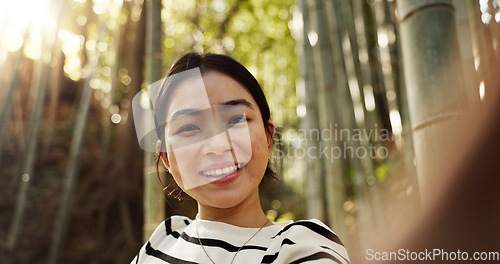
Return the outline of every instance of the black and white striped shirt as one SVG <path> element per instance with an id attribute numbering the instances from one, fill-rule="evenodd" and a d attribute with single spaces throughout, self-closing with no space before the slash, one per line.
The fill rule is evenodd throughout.
<path id="1" fill-rule="evenodd" d="M 197 221 L 201 242 L 211 259 L 218 264 L 229 264 L 237 252 L 234 262 L 240 264 L 253 263 L 350 263 L 346 250 L 338 237 L 323 223 L 316 219 L 293 222 L 277 222 L 273 225 L 265 227 L 238 252 L 242 245 L 260 229 L 258 228 L 244 228 L 224 223 L 197 219 L 193 220 L 182 216 L 173 216 L 162 223 L 154 232 L 131 263 L 145 263 L 149 264 L 158 263 L 178 263 L 193 264 L 198 263 L 203 264 L 211 262 L 200 245 L 196 230 Z"/>

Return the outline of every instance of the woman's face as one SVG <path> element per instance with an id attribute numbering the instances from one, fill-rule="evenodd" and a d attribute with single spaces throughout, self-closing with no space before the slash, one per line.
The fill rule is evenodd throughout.
<path id="1" fill-rule="evenodd" d="M 178 185 L 188 194 L 203 205 L 219 208 L 230 208 L 242 202 L 247 198 L 257 193 L 259 184 L 265 172 L 272 143 L 271 137 L 266 134 L 258 105 L 248 91 L 237 81 L 225 74 L 215 71 L 208 71 L 200 78 L 195 77 L 183 82 L 173 93 L 171 102 L 167 110 L 166 136 L 167 154 L 166 163 Z"/>

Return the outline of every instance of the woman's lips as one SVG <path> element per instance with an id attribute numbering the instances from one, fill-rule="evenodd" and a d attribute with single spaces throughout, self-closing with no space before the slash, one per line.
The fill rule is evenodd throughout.
<path id="1" fill-rule="evenodd" d="M 240 163 L 236 165 L 228 165 L 226 164 L 222 166 L 218 165 L 209 167 L 205 170 L 200 171 L 199 174 L 200 174 L 211 181 L 213 183 L 226 183 L 232 181 L 239 173 L 240 169 L 245 165 L 244 163 Z"/>
<path id="2" fill-rule="evenodd" d="M 217 166 L 212 166 L 212 169 L 208 169 L 201 171 L 201 175 L 202 174 L 207 177 L 218 177 L 235 172 L 237 169 L 241 168 L 241 165 L 239 164 L 235 165 Z"/>

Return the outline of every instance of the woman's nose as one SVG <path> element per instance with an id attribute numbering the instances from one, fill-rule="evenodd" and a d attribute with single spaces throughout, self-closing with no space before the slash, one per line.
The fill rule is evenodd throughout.
<path id="1" fill-rule="evenodd" d="M 210 154 L 221 155 L 226 151 L 230 150 L 231 148 L 231 144 L 230 140 L 226 131 L 222 131 L 204 140 L 202 148 L 203 154 L 206 155 Z"/>

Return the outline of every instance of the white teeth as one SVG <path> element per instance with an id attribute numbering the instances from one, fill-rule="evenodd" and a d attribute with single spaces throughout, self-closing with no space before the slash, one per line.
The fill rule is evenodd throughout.
<path id="1" fill-rule="evenodd" d="M 219 176 L 221 175 L 235 172 L 236 170 L 241 168 L 242 166 L 238 164 L 237 166 L 233 165 L 224 168 L 209 170 L 201 172 L 206 176 Z"/>

